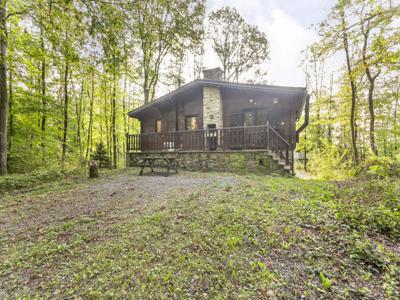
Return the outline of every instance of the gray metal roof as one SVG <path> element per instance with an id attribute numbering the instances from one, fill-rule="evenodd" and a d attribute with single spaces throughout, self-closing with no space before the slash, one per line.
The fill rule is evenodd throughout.
<path id="1" fill-rule="evenodd" d="M 278 85 L 251 84 L 243 83 L 236 83 L 224 81 L 211 80 L 203 79 L 198 79 L 186 84 L 179 88 L 165 95 L 160 97 L 153 101 L 147 104 L 128 112 L 128 116 L 132 117 L 136 117 L 138 113 L 142 112 L 158 104 L 171 99 L 183 92 L 199 86 L 210 86 L 230 88 L 236 88 L 250 90 L 254 90 L 279 92 L 283 92 L 293 94 L 297 94 L 300 96 L 304 96 L 306 93 L 306 88 L 304 87 L 276 86 Z"/>

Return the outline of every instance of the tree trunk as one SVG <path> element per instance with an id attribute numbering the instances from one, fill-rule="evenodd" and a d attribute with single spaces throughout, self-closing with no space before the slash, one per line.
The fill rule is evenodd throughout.
<path id="1" fill-rule="evenodd" d="M 82 113 L 82 106 L 84 87 L 84 79 L 82 79 L 81 88 L 79 98 L 76 102 L 76 107 L 77 127 L 77 143 L 79 154 L 80 165 L 82 168 L 83 164 L 83 153 L 82 144 L 81 133 Z"/>
<path id="2" fill-rule="evenodd" d="M 147 70 L 145 70 L 144 73 L 144 81 L 143 85 L 144 97 L 144 104 L 148 104 L 150 99 L 150 90 L 148 84 L 149 78 Z"/>
<path id="3" fill-rule="evenodd" d="M 394 134 L 394 148 L 397 153 L 398 146 L 397 145 L 397 140 L 398 132 L 397 134 L 398 126 L 397 121 L 397 117 L 399 102 L 399 83 L 398 83 L 396 95 L 396 99 L 394 113 L 394 121 L 393 119 L 394 124 L 393 128 Z"/>
<path id="4" fill-rule="evenodd" d="M 375 115 L 373 99 L 373 94 L 375 83 L 375 79 L 371 78 L 369 85 L 368 92 L 368 105 L 370 116 L 369 132 L 370 140 L 370 146 L 372 151 L 374 155 L 378 156 L 378 152 L 375 140 Z"/>
<path id="5" fill-rule="evenodd" d="M 7 78 L 7 44 L 6 37 L 7 33 L 6 22 L 6 0 L 0 0 L 0 175 L 4 175 L 7 174 L 7 111 L 8 107 Z"/>
<path id="6" fill-rule="evenodd" d="M 369 83 L 368 90 L 368 105 L 370 117 L 369 132 L 370 142 L 370 146 L 371 150 L 375 156 L 378 156 L 378 152 L 375 140 L 375 115 L 373 99 L 373 95 L 375 84 L 375 79 L 379 76 L 380 70 L 376 75 L 372 76 L 368 61 L 367 60 L 367 49 L 370 30 L 370 24 L 368 21 L 367 24 L 368 28 L 365 30 L 362 24 L 362 31 L 364 39 L 362 51 L 362 58 L 365 71 Z"/>
<path id="7" fill-rule="evenodd" d="M 69 98 L 68 91 L 68 85 L 69 67 L 69 63 L 67 59 L 66 61 L 64 77 L 64 107 L 63 112 L 64 116 L 63 135 L 62 143 L 62 147 L 61 166 L 63 170 L 65 166 L 66 155 L 67 149 L 67 143 L 68 123 L 68 96 Z"/>
<path id="8" fill-rule="evenodd" d="M 357 145 L 357 141 L 355 121 L 356 104 L 357 90 L 355 82 L 352 68 L 351 63 L 349 46 L 348 41 L 348 35 L 345 26 L 344 12 L 342 12 L 342 25 L 344 29 L 342 34 L 344 51 L 345 51 L 347 69 L 350 83 L 351 91 L 351 103 L 350 120 L 351 136 L 353 155 L 354 164 L 358 164 L 359 160 Z"/>
<path id="9" fill-rule="evenodd" d="M 113 153 L 113 168 L 117 168 L 117 147 L 116 128 L 116 77 L 114 72 L 113 77 L 113 81 L 112 100 L 112 133 Z"/>
<path id="10" fill-rule="evenodd" d="M 13 89 L 12 84 L 13 78 L 11 70 L 9 70 L 9 127 L 8 148 L 8 155 L 11 151 L 12 145 L 12 141 L 14 134 L 14 120 L 13 109 Z"/>
<path id="11" fill-rule="evenodd" d="M 127 121 L 127 113 L 126 109 L 127 105 L 126 106 L 127 88 L 127 69 L 125 66 L 124 85 L 123 90 L 122 109 L 123 127 L 124 132 L 124 136 L 126 136 L 128 134 Z M 124 139 L 123 144 L 123 150 L 124 148 L 126 152 L 126 139 Z M 126 155 L 123 156 L 126 157 Z"/>
<path id="12" fill-rule="evenodd" d="M 308 172 L 306 171 L 308 171 L 307 166 L 307 135 L 305 132 L 304 139 L 304 143 L 305 141 L 304 148 L 304 171 Z"/>
<path id="13" fill-rule="evenodd" d="M 111 149 L 110 142 L 110 135 L 109 120 L 107 107 L 110 105 L 108 105 L 107 96 L 108 86 L 106 86 L 106 89 L 104 99 L 104 111 L 105 131 L 106 145 L 108 154 L 111 159 L 111 152 L 110 154 Z"/>
<path id="14" fill-rule="evenodd" d="M 332 143 L 332 119 L 333 119 L 331 115 L 332 115 L 333 94 L 333 74 L 331 75 L 330 86 L 330 90 L 328 102 L 328 111 L 327 109 L 328 117 L 328 140 L 331 145 Z"/>
<path id="15" fill-rule="evenodd" d="M 91 154 L 92 150 L 92 138 L 93 118 L 93 112 L 94 92 L 94 68 L 92 69 L 91 80 L 91 87 L 90 104 L 89 121 L 88 130 L 87 143 L 87 147 L 86 151 L 85 160 L 88 161 L 89 151 Z"/>
<path id="16" fill-rule="evenodd" d="M 47 112 L 46 93 L 46 62 L 44 57 L 41 63 L 41 87 L 42 109 L 41 127 L 42 135 L 42 140 L 41 144 L 42 150 L 42 158 L 43 162 L 46 159 L 45 154 L 45 143 L 44 138 L 46 127 L 46 116 Z M 45 52 L 43 34 L 43 30 L 41 27 L 41 44 L 42 50 L 44 55 Z"/>

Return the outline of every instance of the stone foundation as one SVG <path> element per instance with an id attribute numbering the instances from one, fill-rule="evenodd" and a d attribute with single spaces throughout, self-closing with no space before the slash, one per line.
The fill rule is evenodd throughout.
<path id="1" fill-rule="evenodd" d="M 133 167 L 138 166 L 138 163 L 142 157 L 149 156 L 173 156 L 177 158 L 178 170 L 199 171 L 210 171 L 233 172 L 237 172 L 242 173 L 246 172 L 266 174 L 288 174 L 288 172 L 283 170 L 281 166 L 263 151 L 231 151 L 227 152 L 217 151 L 211 151 L 207 152 L 170 152 L 148 153 L 135 152 L 135 153 L 127 153 L 127 167 Z"/>

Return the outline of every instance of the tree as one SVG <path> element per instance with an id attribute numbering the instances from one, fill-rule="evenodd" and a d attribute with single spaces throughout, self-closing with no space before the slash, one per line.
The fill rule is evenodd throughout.
<path id="1" fill-rule="evenodd" d="M 99 163 L 99 167 L 102 168 L 110 168 L 111 166 L 111 162 L 106 149 L 103 143 L 99 143 L 96 147 L 96 151 L 93 156 L 92 159 L 98 161 Z"/>
<path id="2" fill-rule="evenodd" d="M 357 91 L 356 74 L 354 70 L 354 63 L 353 50 L 349 41 L 349 30 L 351 27 L 348 23 L 346 13 L 347 9 L 351 3 L 347 0 L 339 0 L 339 2 L 335 5 L 327 19 L 320 23 L 319 33 L 321 38 L 320 44 L 321 54 L 326 55 L 329 53 L 335 53 L 342 50 L 345 56 L 345 61 L 347 76 L 346 81 L 351 89 L 351 102 L 349 123 L 350 125 L 352 150 L 354 163 L 357 164 L 359 160 L 359 156 L 357 146 L 357 138 L 355 122 L 356 115 Z M 338 45 L 337 41 L 341 41 Z"/>
<path id="3" fill-rule="evenodd" d="M 224 80 L 231 81 L 239 81 L 241 77 L 247 72 L 258 66 L 269 58 L 268 41 L 266 35 L 255 26 L 248 25 L 235 8 L 225 7 L 210 14 L 209 18 L 210 24 L 209 30 L 212 42 L 212 46 L 222 64 Z M 259 73 L 258 69 L 253 73 Z"/>
<path id="4" fill-rule="evenodd" d="M 50 19 L 51 28 L 49 29 L 50 39 L 60 64 L 60 72 L 62 77 L 60 84 L 62 97 L 62 120 L 61 155 L 60 164 L 63 169 L 67 158 L 69 129 L 70 123 L 69 106 L 71 93 L 71 80 L 73 77 L 73 68 L 80 60 L 80 55 L 79 51 L 84 40 L 85 32 L 82 22 L 82 8 L 75 6 L 79 4 L 72 2 L 64 2 L 60 1 L 52 4 Z"/>
<path id="5" fill-rule="evenodd" d="M 143 90 L 145 104 L 153 100 L 155 95 L 155 90 L 160 78 L 160 72 L 162 64 L 167 56 L 177 52 L 191 44 L 195 44 L 201 42 L 203 31 L 203 21 L 205 6 L 205 0 L 167 0 L 163 1 L 152 0 L 148 1 L 138 1 L 131 3 L 130 8 L 126 11 L 128 19 L 132 20 L 128 24 L 129 29 L 132 34 L 134 45 L 139 44 L 139 49 L 140 65 L 139 72 L 143 78 L 141 86 Z"/>
<path id="6" fill-rule="evenodd" d="M 360 24 L 360 28 L 362 39 L 362 45 L 361 56 L 362 64 L 368 83 L 368 106 L 370 117 L 369 127 L 370 147 L 373 154 L 378 156 L 378 151 L 376 143 L 375 122 L 376 117 L 375 116 L 374 93 L 377 79 L 382 73 L 384 65 L 393 58 L 394 53 L 390 50 L 393 46 L 393 40 L 386 38 L 390 32 L 391 28 L 389 27 L 395 12 L 392 8 L 384 9 L 379 5 L 375 5 L 375 1 L 368 0 L 362 2 L 360 9 L 357 10 L 361 19 Z"/>
<path id="7" fill-rule="evenodd" d="M 311 164 L 311 169 L 331 163 L 330 171 L 334 173 L 333 166 L 348 168 L 350 164 L 364 163 L 363 160 L 376 160 L 376 154 L 393 158 L 399 155 L 397 138 L 399 133 L 397 123 L 399 91 L 398 84 L 400 51 L 398 47 L 400 36 L 395 16 L 399 16 L 400 8 L 385 1 L 359 0 L 338 0 L 328 16 L 317 27 L 320 39 L 305 50 L 306 73 L 312 85 L 308 84 L 309 91 L 314 95 L 310 118 L 311 122 L 307 132 L 307 141 L 301 140 L 300 149 L 307 147 L 310 159 L 319 162 Z M 334 75 L 326 82 L 322 84 L 326 71 L 318 69 L 315 63 L 325 62 Z M 336 67 L 342 57 L 343 61 Z"/>
<path id="8" fill-rule="evenodd" d="M 0 175 L 4 175 L 7 174 L 7 111 L 8 107 L 7 78 L 7 28 L 6 21 L 7 15 L 6 4 L 6 0 L 0 0 Z"/>
<path id="9" fill-rule="evenodd" d="M 351 61 L 350 52 L 351 51 L 349 45 L 347 28 L 347 24 L 345 16 L 345 5 L 340 3 L 337 8 L 338 8 L 341 37 L 343 49 L 345 53 L 347 70 L 348 78 L 350 84 L 351 92 L 351 104 L 350 119 L 351 137 L 354 163 L 357 164 L 359 160 L 357 145 L 357 139 L 355 125 L 356 104 L 357 92 L 357 87 L 354 73 Z"/>

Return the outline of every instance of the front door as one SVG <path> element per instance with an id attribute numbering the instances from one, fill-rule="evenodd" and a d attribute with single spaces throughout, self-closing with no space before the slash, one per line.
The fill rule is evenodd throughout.
<path id="1" fill-rule="evenodd" d="M 216 128 L 216 124 L 207 124 L 207 140 L 208 150 L 214 151 L 217 150 L 218 146 L 218 131 Z"/>
<path id="2" fill-rule="evenodd" d="M 244 125 L 245 126 L 256 126 L 257 124 L 257 110 L 254 110 L 250 111 L 246 111 L 243 113 Z"/>

